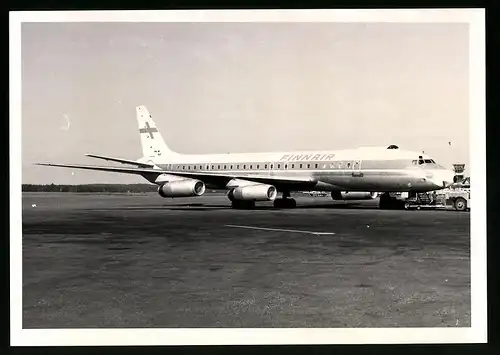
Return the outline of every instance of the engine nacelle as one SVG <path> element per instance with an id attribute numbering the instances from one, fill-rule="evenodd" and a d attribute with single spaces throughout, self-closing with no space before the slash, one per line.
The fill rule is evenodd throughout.
<path id="1" fill-rule="evenodd" d="M 276 198 L 277 194 L 277 190 L 274 186 L 270 185 L 260 184 L 251 185 L 240 187 L 235 188 L 229 191 L 228 197 L 231 201 L 235 200 L 254 201 L 272 201 Z"/>
<path id="2" fill-rule="evenodd" d="M 170 197 L 172 198 L 177 197 L 187 197 L 200 196 L 204 194 L 205 190 L 205 185 L 202 181 L 191 179 L 186 179 L 184 180 L 172 181 L 164 183 L 159 187 L 158 192 L 160 196 L 165 198 Z"/>
<path id="3" fill-rule="evenodd" d="M 363 192 L 353 191 L 347 192 L 341 191 L 343 192 L 332 192 L 332 199 L 337 200 L 369 200 L 374 199 L 378 197 L 378 193 L 376 192 Z"/>

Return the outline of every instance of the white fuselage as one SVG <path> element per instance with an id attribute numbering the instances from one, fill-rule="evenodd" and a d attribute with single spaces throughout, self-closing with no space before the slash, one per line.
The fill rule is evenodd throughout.
<path id="1" fill-rule="evenodd" d="M 409 191 L 422 192 L 440 189 L 447 186 L 453 182 L 453 172 L 435 163 L 430 157 L 411 151 L 381 147 L 368 147 L 347 150 L 329 151 L 309 151 L 262 153 L 219 154 L 213 155 L 187 155 L 177 154 L 169 156 L 167 161 L 160 156 L 140 159 L 154 164 L 159 168 L 171 171 L 205 173 L 227 175 L 253 175 L 289 178 L 310 178 L 311 182 L 299 184 L 292 190 L 341 191 L 369 191 L 388 192 Z M 231 184 L 241 186 L 241 179 L 228 180 L 223 187 L 219 182 L 214 184 L 206 183 L 208 188 L 231 188 Z M 162 174 L 150 182 L 159 184 L 180 178 L 177 176 Z M 278 190 L 282 190 L 278 185 Z"/>

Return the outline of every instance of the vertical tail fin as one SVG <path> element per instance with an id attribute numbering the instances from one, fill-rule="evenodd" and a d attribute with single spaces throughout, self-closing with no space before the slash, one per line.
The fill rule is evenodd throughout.
<path id="1" fill-rule="evenodd" d="M 165 161 L 173 161 L 179 154 L 169 149 L 151 116 L 149 112 L 145 106 L 136 106 L 136 115 L 138 123 L 139 132 L 140 132 L 143 155 L 145 159 L 157 160 L 160 158 Z"/>

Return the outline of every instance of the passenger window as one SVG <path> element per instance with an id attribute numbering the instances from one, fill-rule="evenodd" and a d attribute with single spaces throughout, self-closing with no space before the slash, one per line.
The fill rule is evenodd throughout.
<path id="1" fill-rule="evenodd" d="M 183 170 L 185 170 L 185 166 L 183 166 Z"/>
<path id="2" fill-rule="evenodd" d="M 233 169 L 233 165 L 230 165 L 230 169 Z"/>
<path id="3" fill-rule="evenodd" d="M 224 165 L 224 170 L 226 170 L 226 165 Z"/>
<path id="4" fill-rule="evenodd" d="M 257 165 L 257 169 L 259 169 L 259 165 Z"/>
<path id="5" fill-rule="evenodd" d="M 250 169 L 252 169 L 252 165 L 250 165 Z"/>
<path id="6" fill-rule="evenodd" d="M 273 163 L 272 165 L 271 163 L 271 169 L 275 168 L 274 167 Z"/>
<path id="7" fill-rule="evenodd" d="M 243 169 L 246 169 L 246 165 L 243 165 Z"/>
<path id="8" fill-rule="evenodd" d="M 239 165 L 237 165 L 237 169 L 239 169 Z"/>
<path id="9" fill-rule="evenodd" d="M 264 168 L 267 169 L 267 164 L 265 164 Z"/>
<path id="10" fill-rule="evenodd" d="M 347 167 L 350 168 L 351 167 L 351 163 L 349 163 L 351 162 L 347 163 Z"/>
<path id="11" fill-rule="evenodd" d="M 220 165 L 219 166 L 218 164 L 217 169 L 220 169 Z"/>
<path id="12" fill-rule="evenodd" d="M 307 168 L 310 168 L 310 164 L 307 164 Z"/>
<path id="13" fill-rule="evenodd" d="M 288 167 L 288 165 L 286 163 L 284 167 L 286 170 Z"/>
<path id="14" fill-rule="evenodd" d="M 277 168 L 280 169 L 280 164 L 279 165 L 278 163 Z"/>
<path id="15" fill-rule="evenodd" d="M 301 165 L 300 163 L 299 168 L 302 169 L 302 164 Z"/>
<path id="16" fill-rule="evenodd" d="M 315 164 L 315 168 L 318 168 L 318 164 Z"/>
<path id="17" fill-rule="evenodd" d="M 214 167 L 216 166 L 212 165 L 212 169 L 214 169 Z"/>
<path id="18" fill-rule="evenodd" d="M 294 164 L 292 164 L 291 168 L 293 169 L 294 168 Z"/>

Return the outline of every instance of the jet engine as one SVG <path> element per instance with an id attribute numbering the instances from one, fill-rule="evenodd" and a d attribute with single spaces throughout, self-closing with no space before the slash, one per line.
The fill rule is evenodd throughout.
<path id="1" fill-rule="evenodd" d="M 369 200 L 377 198 L 378 194 L 377 192 L 356 192 L 358 191 L 345 192 L 344 191 L 340 192 L 336 191 L 331 193 L 333 201 L 334 200 Z"/>
<path id="2" fill-rule="evenodd" d="M 228 192 L 228 197 L 231 201 L 235 200 L 254 201 L 272 201 L 276 198 L 277 194 L 277 190 L 274 186 L 270 185 L 260 184 L 252 185 L 238 187 L 233 189 Z"/>
<path id="3" fill-rule="evenodd" d="M 205 190 L 205 185 L 202 181 L 191 179 L 186 179 L 182 180 L 166 182 L 159 187 L 158 192 L 160 196 L 165 198 L 170 197 L 187 197 L 200 196 L 204 194 Z"/>

